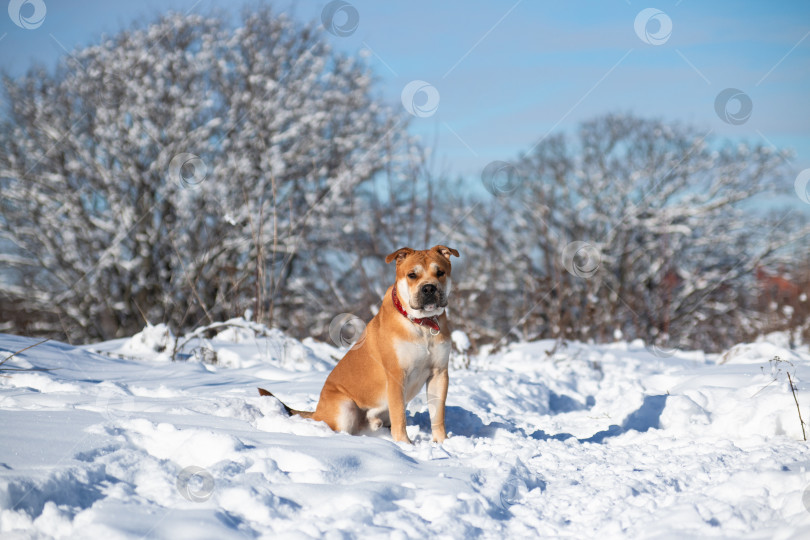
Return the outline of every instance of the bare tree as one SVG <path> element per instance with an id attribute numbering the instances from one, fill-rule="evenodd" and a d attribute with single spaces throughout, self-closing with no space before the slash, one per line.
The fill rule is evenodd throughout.
<path id="1" fill-rule="evenodd" d="M 0 237 L 6 241 L 3 258 L 7 278 L 0 285 L 3 298 L 58 315 L 70 339 L 106 338 L 135 332 L 147 320 L 181 328 L 240 314 L 250 307 L 267 322 L 286 328 L 309 328 L 313 314 L 328 312 L 357 299 L 324 300 L 339 288 L 340 273 L 354 261 L 336 260 L 367 228 L 356 216 L 372 209 L 361 188 L 412 151 L 404 120 L 371 97 L 373 80 L 366 66 L 332 52 L 317 32 L 263 9 L 245 14 L 240 27 L 233 30 L 211 16 L 169 14 L 143 29 L 122 32 L 64 58 L 54 75 L 36 68 L 20 79 L 3 78 L 9 107 L 0 127 L 0 190 Z"/>
<path id="2" fill-rule="evenodd" d="M 455 214 L 463 217 L 453 236 L 473 247 L 466 267 L 468 288 L 463 293 L 464 323 L 474 338 L 504 340 L 556 337 L 601 341 L 638 338 L 664 346 L 692 346 L 715 350 L 745 338 L 764 327 L 756 306 L 755 268 L 785 255 L 784 247 L 809 235 L 810 229 L 792 222 L 791 212 L 767 213 L 756 207 L 759 195 L 786 187 L 785 155 L 760 146 L 722 144 L 690 128 L 631 116 L 609 115 L 582 124 L 575 140 L 562 135 L 546 138 L 529 154 L 514 164 L 503 164 L 501 174 L 514 175 L 495 186 L 492 208 L 479 200 L 468 201 Z"/>

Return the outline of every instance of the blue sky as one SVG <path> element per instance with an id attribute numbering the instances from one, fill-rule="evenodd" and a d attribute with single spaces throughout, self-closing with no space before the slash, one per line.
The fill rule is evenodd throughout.
<path id="1" fill-rule="evenodd" d="M 548 134 L 573 131 L 579 122 L 607 112 L 627 112 L 691 124 L 712 136 L 795 149 L 796 155 L 789 164 L 795 175 L 810 165 L 810 1 L 763 2 L 668 0 L 651 2 L 635 0 L 571 1 L 392 1 L 348 0 L 360 19 L 355 31 L 346 37 L 326 34 L 334 48 L 352 54 L 365 50 L 379 80 L 379 91 L 392 105 L 401 106 L 401 91 L 410 81 L 423 80 L 434 87 L 440 102 L 432 115 L 412 119 L 411 131 L 436 151 L 434 170 L 456 176 L 477 177 L 489 161 L 513 159 Z M 67 50 L 94 42 L 101 36 L 170 9 L 198 12 L 220 9 L 236 14 L 247 3 L 205 0 L 143 0 L 135 2 L 41 0 L 48 10 L 39 28 L 19 29 L 4 12 L 0 16 L 0 66 L 12 74 L 21 74 L 35 62 L 51 66 Z M 749 119 L 736 125 L 723 122 L 715 111 L 715 98 L 726 88 L 737 88 L 749 97 L 752 107 Z M 303 21 L 319 21 L 327 1 L 286 2 L 273 2 L 276 9 Z M 633 26 L 638 14 L 648 7 L 664 13 L 642 26 L 649 33 L 640 37 Z M 23 5 L 24 15 L 31 17 L 33 5 Z M 345 22 L 346 10 L 337 14 L 337 24 Z M 728 105 L 732 115 L 740 104 L 736 100 Z M 671 20 L 671 33 L 659 26 Z"/>

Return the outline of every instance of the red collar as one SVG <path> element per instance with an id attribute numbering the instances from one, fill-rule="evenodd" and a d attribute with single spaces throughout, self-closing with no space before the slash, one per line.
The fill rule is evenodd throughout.
<path id="1" fill-rule="evenodd" d="M 411 318 L 404 309 L 398 298 L 396 291 L 396 284 L 392 289 L 392 298 L 394 305 L 399 312 L 408 319 L 415 324 L 430 328 L 433 335 L 437 335 L 441 331 L 439 326 L 437 317 L 421 318 Z"/>

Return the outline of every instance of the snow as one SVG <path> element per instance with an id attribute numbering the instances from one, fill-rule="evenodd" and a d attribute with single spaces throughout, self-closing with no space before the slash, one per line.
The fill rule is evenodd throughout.
<path id="1" fill-rule="evenodd" d="M 469 338 L 466 333 L 460 330 L 455 330 L 451 332 L 451 339 L 455 348 L 461 352 L 465 352 L 469 350 L 471 345 Z"/>
<path id="2" fill-rule="evenodd" d="M 414 446 L 393 443 L 386 429 L 367 436 L 337 434 L 314 421 L 287 417 L 278 401 L 257 396 L 257 385 L 270 389 L 292 407 L 313 408 L 325 376 L 341 353 L 329 345 L 309 340 L 303 342 L 239 319 L 211 338 L 188 336 L 179 361 L 171 361 L 172 336 L 165 327 L 149 327 L 135 337 L 80 348 L 49 341 L 12 357 L 0 370 L 0 534 L 3 538 L 247 538 L 585 537 L 680 538 L 684 537 L 805 538 L 810 527 L 810 463 L 787 373 L 794 381 L 803 418 L 810 419 L 810 348 L 788 349 L 790 340 L 775 334 L 712 356 L 699 351 L 668 351 L 664 355 L 638 341 L 601 345 L 548 341 L 514 344 L 499 352 L 469 356 L 469 368 L 452 371 L 446 421 L 450 436 L 442 446 L 431 442 L 426 400 L 420 395 L 409 407 L 408 432 Z M 0 361 L 37 341 L 0 333 Z M 204 363 L 188 351 L 207 347 L 218 364 Z"/>

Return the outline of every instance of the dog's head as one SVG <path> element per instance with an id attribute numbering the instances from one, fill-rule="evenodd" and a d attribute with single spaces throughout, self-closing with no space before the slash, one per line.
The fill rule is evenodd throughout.
<path id="1" fill-rule="evenodd" d="M 451 288 L 451 269 L 450 256 L 460 256 L 457 250 L 442 245 L 438 245 L 428 250 L 414 250 L 408 247 L 402 248 L 388 255 L 385 260 L 387 264 L 396 259 L 396 290 L 401 303 L 411 317 L 420 318 L 436 316 L 442 313 L 447 304 Z"/>

